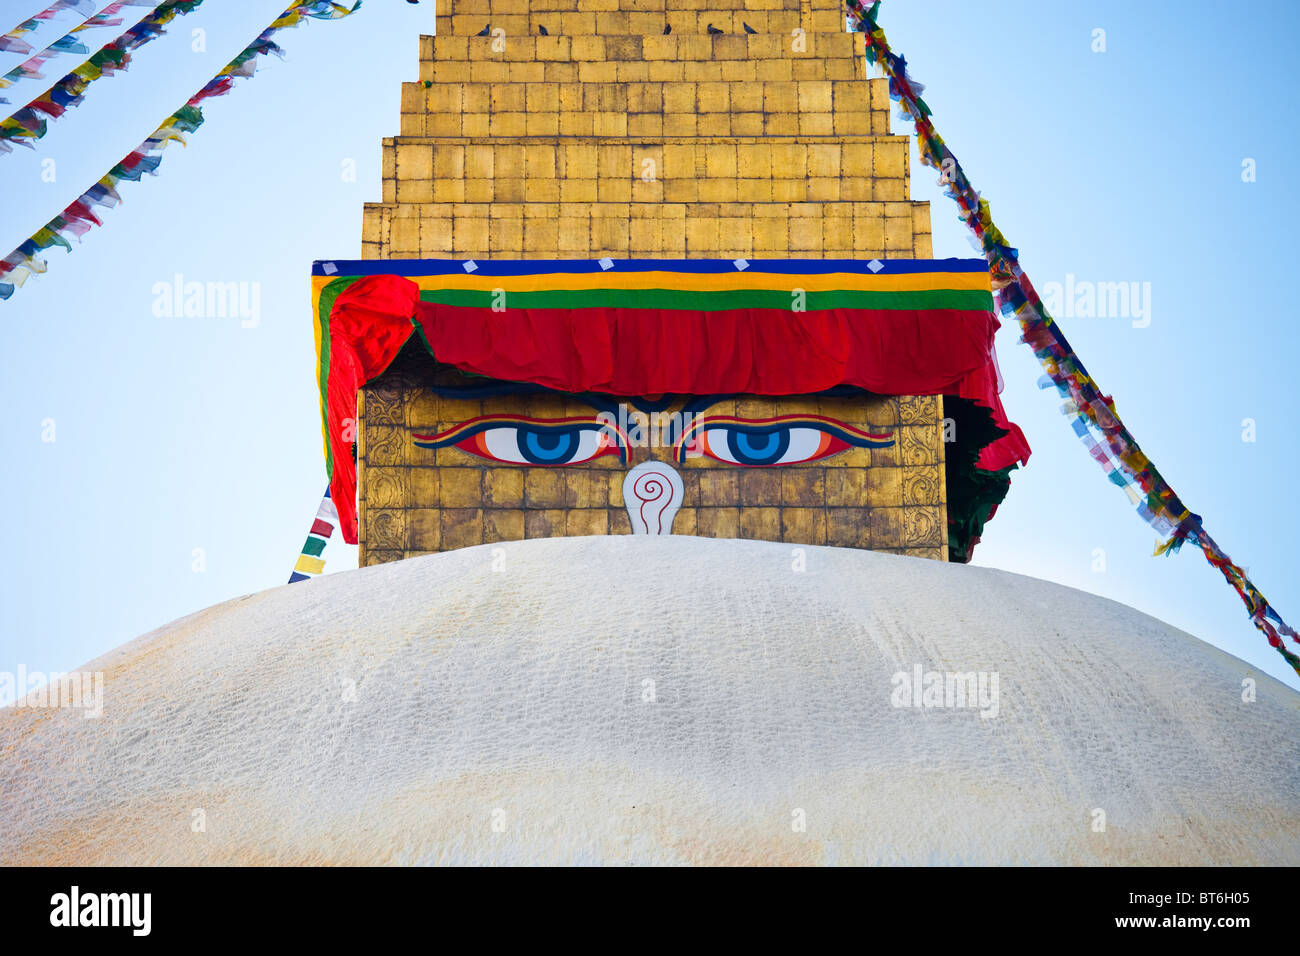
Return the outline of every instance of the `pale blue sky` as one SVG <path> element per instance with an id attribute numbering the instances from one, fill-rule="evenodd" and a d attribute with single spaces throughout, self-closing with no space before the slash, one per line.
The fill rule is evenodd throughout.
<path id="1" fill-rule="evenodd" d="M 49 270 L 0 305 L 3 328 L 0 498 L 10 506 L 9 544 L 0 560 L 0 670 L 67 670 L 174 618 L 286 580 L 324 486 L 307 276 L 313 258 L 358 258 L 362 202 L 379 200 L 380 139 L 398 132 L 399 83 L 417 78 L 417 35 L 434 32 L 432 3 L 371 0 L 350 20 L 312 23 L 280 34 L 288 59 L 263 61 L 257 76 L 204 107 L 208 120 L 184 148 L 169 148 L 158 176 L 122 186 L 123 203 L 69 255 L 54 249 Z M 1125 3 L 997 5 L 893 0 L 882 5 L 882 26 L 923 83 L 939 129 L 961 160 L 1038 287 L 1067 279 L 1151 283 L 1151 322 L 1145 329 L 1119 318 L 1064 319 L 1066 332 L 1146 450 L 1219 541 L 1290 621 L 1300 620 L 1296 427 L 1288 411 L 1294 329 L 1289 245 L 1300 204 L 1289 180 L 1298 145 L 1292 38 L 1300 17 L 1293 4 Z M 1086 454 L 1050 393 L 1037 389 L 1038 362 L 1007 326 L 998 343 L 1007 407 L 1035 450 L 978 550 L 975 562 L 1061 582 L 1129 604 L 1181 627 L 1292 684 L 1300 682 L 1248 621 L 1238 598 L 1195 550 L 1153 559 L 1155 536 Z M 285 0 L 247 0 L 238 4 L 211 2 L 139 52 L 128 73 L 104 80 L 31 151 L 0 157 L 0 244 L 7 252 L 91 184 L 203 84 L 282 9 Z M 260 282 L 260 322 L 154 317 L 152 288 L 180 273 L 188 280 Z M 932 201 L 936 257 L 973 255 L 952 205 L 914 161 L 914 197 Z M 326 553 L 328 573 L 355 567 L 355 550 L 334 539 Z M 45 5 L 38 0 L 3 0 L 1 18 L 16 22 Z M 42 47 L 77 22 L 65 14 L 32 39 Z M 29 80 L 6 93 L 16 105 L 48 85 Z M 1088 634 L 1043 634 L 1065 652 Z M 1257 161 L 1257 182 L 1241 182 L 1244 158 Z M 1257 442 L 1242 442 L 1244 418 L 1257 422 Z M 206 30 L 206 52 L 192 51 L 192 29 Z M 1106 30 L 1106 53 L 1092 52 L 1094 28 Z M 57 78 L 77 61 L 60 57 L 47 70 Z M 44 158 L 55 159 L 55 182 L 41 181 Z M 43 420 L 54 419 L 56 441 L 41 442 Z M 193 571 L 194 549 L 203 549 L 207 570 Z M 0 54 L 1 73 L 23 58 Z M 1105 551 L 1105 571 L 1094 571 L 1096 548 Z M 102 44 L 118 30 L 90 32 Z"/>

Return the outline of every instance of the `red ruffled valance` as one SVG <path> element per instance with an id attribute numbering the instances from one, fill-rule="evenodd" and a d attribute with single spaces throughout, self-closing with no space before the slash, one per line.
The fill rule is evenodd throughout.
<path id="1" fill-rule="evenodd" d="M 806 313 L 761 309 L 700 312 L 617 308 L 491 310 L 421 301 L 416 282 L 391 274 L 357 278 L 337 296 L 329 313 L 326 411 L 332 464 L 331 486 L 345 540 L 356 543 L 355 471 L 347 422 L 355 418 L 357 389 L 384 372 L 417 326 L 436 359 L 467 372 L 509 381 L 528 382 L 563 391 L 647 397 L 669 393 L 703 395 L 745 393 L 779 396 L 813 393 L 846 384 L 888 395 L 953 395 L 986 407 L 1006 434 L 981 449 L 978 467 L 995 472 L 1028 460 L 1030 450 L 1021 430 L 1007 419 L 999 397 L 993 345 L 999 322 L 992 312 L 951 309 L 913 310 L 837 309 Z"/>

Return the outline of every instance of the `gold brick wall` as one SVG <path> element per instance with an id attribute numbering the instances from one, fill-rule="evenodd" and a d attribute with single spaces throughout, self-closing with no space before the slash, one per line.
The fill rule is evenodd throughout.
<path id="1" fill-rule="evenodd" d="M 932 256 L 928 203 L 909 200 L 909 140 L 890 134 L 887 80 L 866 78 L 862 36 L 846 33 L 840 0 L 439 0 L 436 36 L 421 38 L 418 80 L 402 86 L 400 135 L 383 141 L 383 201 L 364 206 L 363 258 L 898 258 Z M 359 395 L 358 485 L 362 565 L 497 540 L 631 531 L 621 495 L 625 468 L 610 457 L 562 468 L 493 465 L 455 448 L 429 451 L 413 445 L 412 431 L 437 431 L 479 414 L 509 413 L 546 417 L 590 411 L 555 397 L 468 402 L 435 397 L 408 353 L 405 361 Z M 678 467 L 686 490 L 674 533 L 868 548 L 946 560 L 946 515 L 940 398 L 770 399 L 751 397 L 727 405 L 750 417 L 817 412 L 857 425 L 898 429 L 892 449 L 853 449 L 819 463 L 748 469 L 696 458 Z M 639 449 L 625 467 L 649 457 L 670 457 L 667 449 Z M 476 36 L 487 26 L 503 36 Z"/>
<path id="2" fill-rule="evenodd" d="M 845 32 L 842 8 L 835 0 L 538 0 L 446 0 L 439 4 L 438 35 L 422 37 L 418 81 L 402 85 L 400 135 L 383 140 L 383 202 L 366 205 L 363 217 L 363 258 L 476 257 L 931 257 L 929 204 L 910 201 L 908 138 L 890 135 L 887 80 L 866 78 L 862 36 Z M 487 26 L 504 36 L 475 36 Z M 725 33 L 708 35 L 709 23 Z"/>
<path id="3" fill-rule="evenodd" d="M 673 460 L 667 447 L 631 448 L 626 466 L 610 455 L 584 464 L 555 467 L 496 464 L 454 447 L 432 450 L 415 446 L 412 435 L 442 432 L 479 415 L 516 414 L 545 419 L 596 415 L 590 405 L 550 393 L 474 400 L 440 397 L 427 387 L 430 372 L 394 371 L 362 390 L 359 402 L 358 474 L 361 566 L 485 543 L 539 537 L 632 533 L 621 490 L 627 470 L 647 459 Z M 816 413 L 868 431 L 894 430 L 895 444 L 888 448 L 852 449 L 816 462 L 776 467 L 741 467 L 698 456 L 674 466 L 683 479 L 684 497 L 672 533 L 862 548 L 946 560 L 947 524 L 943 490 L 944 448 L 941 440 L 942 398 L 912 397 L 739 399 L 712 406 L 706 414 L 756 418 Z M 445 370 L 436 373 L 442 382 L 458 382 L 459 374 Z"/>

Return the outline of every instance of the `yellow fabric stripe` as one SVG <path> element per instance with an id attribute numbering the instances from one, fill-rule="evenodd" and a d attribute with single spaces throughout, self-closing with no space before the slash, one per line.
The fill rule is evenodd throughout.
<path id="1" fill-rule="evenodd" d="M 509 291 L 575 290 L 600 288 L 627 289 L 661 288 L 691 290 L 771 289 L 788 290 L 800 288 L 810 291 L 856 290 L 873 291 L 992 290 L 988 273 L 923 273 L 880 276 L 848 273 L 796 275 L 750 271 L 733 273 L 705 274 L 664 271 L 620 273 L 613 271 L 603 273 L 551 274 L 505 277 L 477 276 L 470 274 L 410 277 L 421 290 L 447 289 L 489 291 L 499 288 Z M 312 276 L 313 307 L 318 304 L 321 289 L 340 276 Z"/>
<path id="2" fill-rule="evenodd" d="M 826 291 L 847 290 L 880 291 L 992 290 L 988 273 L 930 273 L 877 276 L 841 273 L 799 275 L 753 272 L 706 274 L 663 271 L 610 273 L 552 274 L 489 277 L 470 274 L 411 277 L 421 290 L 445 289 L 487 291 L 502 289 L 508 292 L 602 289 L 669 289 L 691 291 L 760 290 L 789 290 Z"/>
<path id="3" fill-rule="evenodd" d="M 318 574 L 322 572 L 324 564 L 324 559 L 313 557 L 303 554 L 299 558 L 295 565 L 295 571 L 307 574 Z"/>

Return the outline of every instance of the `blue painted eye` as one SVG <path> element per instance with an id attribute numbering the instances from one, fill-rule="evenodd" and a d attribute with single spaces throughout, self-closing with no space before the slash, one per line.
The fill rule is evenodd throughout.
<path id="1" fill-rule="evenodd" d="M 749 465 L 768 465 L 778 463 L 789 448 L 791 436 L 791 428 L 780 428 L 763 433 L 758 433 L 733 429 L 727 429 L 726 439 L 728 450 L 738 463 Z"/>
<path id="2" fill-rule="evenodd" d="M 797 464 L 819 460 L 852 448 L 883 448 L 894 444 L 892 432 L 870 433 L 823 416 L 786 416 L 781 418 L 748 420 L 727 416 L 704 416 L 690 425 L 677 440 L 675 450 L 679 463 L 694 454 L 701 454 L 719 461 L 750 467 L 761 467 Z"/>
<path id="3" fill-rule="evenodd" d="M 425 448 L 455 447 L 485 459 L 511 464 L 553 466 L 579 464 L 607 455 L 624 456 L 625 449 L 620 432 L 610 432 L 605 422 L 598 419 L 576 418 L 550 420 L 526 419 L 510 416 L 482 416 L 435 435 L 414 434 L 415 445 Z"/>
<path id="4" fill-rule="evenodd" d="M 564 427 L 532 427 L 520 424 L 486 429 L 481 434 L 481 446 L 490 456 L 502 461 L 540 465 L 565 465 L 589 460 L 607 450 L 598 426 L 588 425 Z"/>
<path id="5" fill-rule="evenodd" d="M 566 463 L 572 458 L 580 443 L 580 432 L 576 429 L 564 431 L 532 429 L 520 426 L 517 430 L 518 449 L 527 461 L 537 464 L 555 464 Z"/>

